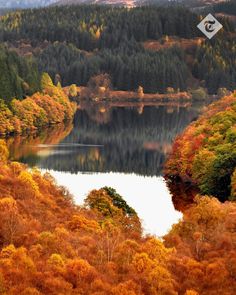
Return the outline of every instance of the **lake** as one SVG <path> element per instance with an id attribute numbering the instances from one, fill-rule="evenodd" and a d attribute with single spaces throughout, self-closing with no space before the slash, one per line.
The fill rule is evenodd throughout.
<path id="1" fill-rule="evenodd" d="M 79 106 L 73 123 L 57 125 L 30 135 L 12 137 L 8 139 L 8 143 L 11 159 L 26 163 L 31 167 L 36 166 L 44 172 L 49 171 L 54 177 L 59 185 L 67 187 L 74 197 L 76 204 L 81 205 L 87 194 L 93 189 L 98 189 L 105 186 L 113 187 L 118 193 L 122 195 L 129 205 L 135 209 L 141 220 L 146 233 L 162 236 L 167 233 L 171 227 L 182 215 L 174 209 L 171 196 L 162 177 L 162 168 L 167 155 L 171 150 L 171 146 L 174 139 L 189 123 L 197 118 L 203 106 L 186 103 L 165 103 L 159 104 L 151 103 L 147 104 L 135 103 L 115 103 L 111 104 L 99 103 L 89 104 L 87 103 Z"/>

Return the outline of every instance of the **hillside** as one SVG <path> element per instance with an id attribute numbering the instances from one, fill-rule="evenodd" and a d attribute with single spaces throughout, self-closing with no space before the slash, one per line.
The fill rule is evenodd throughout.
<path id="1" fill-rule="evenodd" d="M 236 18 L 236 1 L 234 0 L 228 0 L 230 1 L 222 2 L 221 2 L 212 6 L 212 8 L 215 14 L 216 13 L 221 14 L 225 14 L 227 16 L 235 16 Z"/>
<path id="2" fill-rule="evenodd" d="M 0 41 L 8 43 L 10 49 L 15 49 L 20 54 L 26 54 L 27 58 L 33 55 L 37 62 L 40 73 L 47 72 L 56 83 L 60 81 L 63 87 L 73 84 L 80 86 L 86 86 L 92 77 L 105 73 L 109 74 L 114 90 L 135 91 L 142 85 L 145 93 L 165 93 L 172 88 L 177 92 L 186 90 L 193 87 L 203 87 L 211 94 L 216 94 L 219 88 L 225 87 L 232 91 L 236 86 L 236 79 L 234 62 L 235 41 L 232 33 L 234 29 L 232 24 L 227 19 L 220 19 L 225 28 L 218 34 L 218 38 L 209 43 L 199 39 L 203 35 L 195 26 L 200 20 L 197 14 L 183 7 L 138 7 L 129 10 L 119 7 L 88 5 L 86 6 L 55 6 L 45 9 L 25 10 L 5 15 L 0 20 Z M 160 43 L 162 49 L 157 52 L 149 49 L 145 44 L 149 42 Z M 177 41 L 186 39 L 186 43 L 194 46 L 184 46 L 183 42 Z M 176 41 L 170 46 L 170 39 Z M 193 39 L 197 42 L 188 42 Z"/>
<path id="3" fill-rule="evenodd" d="M 236 93 L 225 97 L 211 105 L 208 109 L 197 121 L 188 126 L 184 133 L 175 140 L 172 153 L 170 155 L 165 167 L 165 172 L 166 178 L 175 199 L 180 203 L 187 196 L 184 193 L 185 188 L 192 186 L 193 195 L 189 191 L 188 196 L 192 197 L 198 193 L 215 196 L 221 201 L 231 200 L 235 200 L 236 196 L 235 181 L 236 174 L 235 170 L 236 164 L 236 128 Z M 182 194 L 176 195 L 182 185 Z"/>
<path id="4" fill-rule="evenodd" d="M 30 8 L 46 6 L 50 5 L 58 0 L 10 0 L 6 1 L 4 0 L 0 0 L 0 8 L 19 8 L 23 9 L 26 8 Z"/>
<path id="5" fill-rule="evenodd" d="M 56 1 L 56 5 L 64 5 L 81 4 L 88 4 L 105 5 L 124 6 L 129 7 L 135 7 L 138 1 L 136 0 L 99 0 L 61 0 L 57 2 Z"/>
<path id="6" fill-rule="evenodd" d="M 188 295 L 205 295 L 226 294 L 233 295 L 236 287 L 235 279 L 236 269 L 235 223 L 236 205 L 230 202 L 222 204 L 215 199 L 199 196 L 180 222 L 174 226 L 168 235 L 161 240 L 155 237 L 144 235 L 140 226 L 140 221 L 136 213 L 115 190 L 107 187 L 91 191 L 87 197 L 83 206 L 75 206 L 71 195 L 65 188 L 57 186 L 54 179 L 47 173 L 43 175 L 36 169 L 30 171 L 22 164 L 8 161 L 8 151 L 4 141 L 0 139 L 0 292 L 4 295 L 93 295 L 97 294 L 108 295 L 156 295 L 160 294 L 173 295 L 181 294 Z"/>
<path id="7" fill-rule="evenodd" d="M 183 4 L 187 6 L 192 8 L 195 7 L 203 7 L 212 5 L 223 1 L 221 0 L 189 0 L 176 0 L 171 1 L 167 0 L 60 0 L 56 2 L 56 5 L 62 5 L 83 4 L 88 4 L 107 5 L 124 6 L 128 7 L 132 7 L 146 5 L 168 5 Z"/>
<path id="8" fill-rule="evenodd" d="M 2 99 L 0 99 L 0 136 L 5 136 L 11 134 L 21 134 L 25 132 L 34 132 L 39 129 L 45 127 L 72 120 L 75 110 L 74 104 L 70 102 L 68 97 L 65 94 L 61 87 L 54 86 L 49 76 L 45 73 L 42 77 L 42 92 L 35 93 L 31 96 L 29 96 L 22 100 L 15 98 L 8 104 Z"/>
<path id="9" fill-rule="evenodd" d="M 220 3 L 226 2 L 226 0 L 182 0 L 178 1 L 181 2 L 188 7 L 193 8 L 204 8 Z"/>
<path id="10" fill-rule="evenodd" d="M 40 77 L 36 60 L 32 57 L 26 58 L 20 56 L 14 52 L 8 50 L 6 46 L 0 44 L 0 98 L 4 99 L 4 100 L 8 105 L 13 97 L 17 97 L 18 99 L 22 99 L 22 98 L 32 94 L 40 89 Z"/>
<path id="11" fill-rule="evenodd" d="M 153 4 L 164 5 L 170 5 L 170 1 L 166 0 L 58 0 L 7 0 L 9 1 L 0 0 L 0 8 L 5 8 L 12 9 L 19 8 L 23 9 L 28 8 L 32 8 L 48 6 L 53 4 L 60 5 L 84 4 L 109 5 L 122 6 L 133 7 L 141 5 Z M 208 6 L 217 3 L 222 2 L 222 0 L 194 0 L 190 1 L 182 0 L 177 1 L 178 2 L 190 7 L 197 7 Z"/>

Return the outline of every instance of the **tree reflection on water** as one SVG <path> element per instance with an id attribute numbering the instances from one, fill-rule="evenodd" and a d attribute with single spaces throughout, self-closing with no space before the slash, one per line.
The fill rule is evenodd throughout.
<path id="1" fill-rule="evenodd" d="M 73 123 L 66 126 L 55 126 L 36 134 L 28 136 L 19 136 L 8 139 L 8 143 L 12 159 L 19 160 L 33 166 L 58 171 L 65 171 L 73 173 L 82 172 L 112 172 L 133 173 L 148 176 L 156 176 L 161 175 L 162 167 L 167 154 L 170 150 L 173 139 L 194 119 L 197 117 L 200 108 L 191 106 L 189 103 L 161 103 L 157 104 L 153 103 L 146 104 L 138 103 L 124 103 L 114 102 L 109 104 L 105 103 L 84 103 L 79 106 Z"/>

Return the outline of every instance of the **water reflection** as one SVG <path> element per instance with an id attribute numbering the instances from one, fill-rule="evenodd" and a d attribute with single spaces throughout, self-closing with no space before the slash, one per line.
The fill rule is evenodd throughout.
<path id="1" fill-rule="evenodd" d="M 73 129 L 61 132 L 57 130 L 55 137 L 55 130 L 50 134 L 49 130 L 47 135 L 36 137 L 30 137 L 11 139 L 10 148 L 12 158 L 25 162 L 32 166 L 36 165 L 41 168 L 59 171 L 65 171 L 73 173 L 82 172 L 111 172 L 134 173 L 147 176 L 156 176 L 161 175 L 162 167 L 167 153 L 170 151 L 172 142 L 175 136 L 183 130 L 198 114 L 198 109 L 184 106 L 162 106 L 158 105 L 148 106 L 141 106 L 142 110 L 140 113 L 140 105 L 130 106 L 109 107 L 102 105 L 98 105 L 95 107 L 87 106 L 79 109 L 75 117 Z"/>
<path id="2" fill-rule="evenodd" d="M 167 154 L 170 150 L 174 138 L 193 120 L 198 116 L 201 107 L 188 104 L 182 104 L 173 103 L 165 105 L 157 104 L 146 105 L 142 104 L 113 103 L 109 105 L 105 104 L 81 104 L 75 116 L 73 124 L 55 126 L 42 132 L 28 136 L 20 136 L 8 139 L 11 159 L 20 161 L 33 166 L 37 166 L 43 170 L 50 170 L 51 174 L 55 177 L 59 184 L 66 186 L 74 195 L 77 203 L 81 204 L 85 196 L 92 189 L 107 186 L 115 188 L 137 212 L 143 221 L 146 231 L 159 235 L 166 233 L 173 223 L 177 221 L 180 215 L 175 209 L 171 201 L 171 197 L 161 176 L 163 163 Z"/>
<path id="3" fill-rule="evenodd" d="M 146 233 L 162 236 L 167 233 L 171 226 L 181 218 L 181 214 L 177 211 L 175 211 L 173 206 L 172 201 L 165 183 L 162 177 L 145 177 L 134 174 L 114 173 L 85 173 L 71 174 L 67 172 L 49 171 L 57 180 L 61 185 L 69 187 L 71 192 L 76 198 L 77 204 L 83 204 L 83 201 L 87 194 L 92 189 L 98 189 L 105 186 L 111 187 L 117 190 L 125 199 L 128 204 L 133 208 L 134 208 L 142 222 L 143 227 Z"/>
<path id="4" fill-rule="evenodd" d="M 12 137 L 7 138 L 7 144 L 9 149 L 10 155 L 11 160 L 15 160 L 19 161 L 24 162 L 32 166 L 39 164 L 42 158 L 47 156 L 51 152 L 55 151 L 54 147 L 70 134 L 73 128 L 72 122 L 68 122 L 67 124 L 58 124 L 55 126 L 51 126 L 50 128 L 46 128 L 38 132 L 33 133 L 29 134 L 19 135 Z M 43 146 L 48 146 L 44 154 L 43 150 Z"/>

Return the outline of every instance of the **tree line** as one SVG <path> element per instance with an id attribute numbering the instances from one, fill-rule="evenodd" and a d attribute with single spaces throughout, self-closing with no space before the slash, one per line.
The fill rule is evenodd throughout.
<path id="1" fill-rule="evenodd" d="M 177 90 L 187 90 L 191 85 L 192 78 L 196 78 L 202 86 L 207 88 L 210 93 L 216 93 L 218 88 L 225 87 L 232 90 L 236 87 L 235 68 L 235 42 L 230 34 L 225 33 L 219 34 L 216 40 L 199 43 L 190 53 L 179 47 L 173 47 L 155 51 L 145 50 L 141 43 L 151 39 L 166 43 L 169 35 L 186 38 L 192 38 L 201 36 L 201 32 L 195 28 L 200 19 L 198 15 L 185 8 L 176 5 L 168 7 L 151 6 L 132 9 L 97 6 L 76 6 L 54 7 L 38 9 L 31 9 L 9 13 L 0 19 L 0 41 L 14 44 L 18 40 L 22 42 L 30 42 L 34 48 L 40 47 L 43 41 L 48 40 L 48 46 L 31 57 L 22 58 L 4 48 L 1 60 L 3 72 L 0 81 L 1 85 L 0 96 L 7 101 L 14 97 L 22 98 L 40 89 L 40 75 L 44 72 L 48 72 L 56 84 L 60 82 L 64 87 L 73 84 L 86 86 L 91 77 L 103 73 L 109 73 L 114 88 L 121 90 L 136 90 L 141 85 L 146 93 L 166 92 L 167 87 L 171 87 Z M 222 19 L 226 31 L 232 31 L 233 27 L 228 20 Z M 189 53 L 193 62 L 189 63 Z"/>
<path id="2" fill-rule="evenodd" d="M 199 19 L 197 15 L 182 7 L 139 7 L 129 10 L 126 8 L 116 8 L 108 6 L 87 6 L 72 6 L 54 7 L 38 9 L 33 9 L 18 11 L 14 13 L 10 13 L 2 17 L 0 23 L 0 41 L 28 39 L 32 42 L 40 42 L 47 40 L 52 42 L 56 41 L 72 43 L 81 49 L 89 51 L 96 48 L 105 48 L 116 47 L 124 41 L 133 38 L 138 42 L 150 39 L 157 39 L 165 35 L 174 35 L 187 38 L 191 38 L 200 34 L 196 27 Z"/>
<path id="3" fill-rule="evenodd" d="M 182 90 L 186 89 L 187 85 L 187 79 L 189 75 L 189 70 L 184 60 L 184 53 L 179 48 L 172 48 L 168 50 L 157 52 L 147 52 L 135 43 L 128 42 L 116 49 L 104 49 L 91 56 L 77 50 L 74 46 L 58 43 L 51 45 L 40 54 L 38 61 L 40 71 L 47 71 L 53 78 L 57 77 L 57 73 L 60 73 L 61 81 L 63 86 L 74 84 L 86 86 L 90 78 L 101 73 L 107 73 L 111 76 L 112 84 L 115 89 L 128 90 L 136 90 L 140 84 L 143 86 L 145 91 L 153 93 L 160 92 L 165 92 L 166 88 L 170 86 L 176 89 L 178 88 Z"/>

